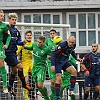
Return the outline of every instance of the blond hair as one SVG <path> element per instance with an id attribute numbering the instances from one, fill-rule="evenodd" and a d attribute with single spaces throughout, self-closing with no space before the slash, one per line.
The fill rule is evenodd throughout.
<path id="1" fill-rule="evenodd" d="M 0 13 L 4 13 L 3 10 L 0 10 Z"/>
<path id="2" fill-rule="evenodd" d="M 8 18 L 9 19 L 13 18 L 11 17 L 17 18 L 18 18 L 18 17 L 17 13 L 9 13 Z"/>

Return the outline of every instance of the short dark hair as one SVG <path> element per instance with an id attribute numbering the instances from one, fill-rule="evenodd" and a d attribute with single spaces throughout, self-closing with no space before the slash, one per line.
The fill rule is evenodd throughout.
<path id="1" fill-rule="evenodd" d="M 38 39 L 43 40 L 41 41 L 45 42 L 46 37 L 44 36 L 39 36 Z"/>
<path id="2" fill-rule="evenodd" d="M 29 30 L 25 32 L 25 36 L 29 33 L 33 34 L 32 33 L 32 32 L 33 31 Z"/>
<path id="3" fill-rule="evenodd" d="M 50 32 L 53 31 L 56 33 L 57 33 L 55 29 L 51 29 Z"/>

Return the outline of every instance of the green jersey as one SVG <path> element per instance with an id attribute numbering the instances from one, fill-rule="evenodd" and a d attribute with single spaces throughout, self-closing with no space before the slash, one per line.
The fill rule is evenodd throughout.
<path id="1" fill-rule="evenodd" d="M 47 38 L 45 44 L 46 42 L 46 44 L 51 51 L 51 52 L 55 50 L 56 46 L 56 44 L 54 44 L 52 39 L 51 38 Z"/>
<path id="2" fill-rule="evenodd" d="M 29 50 L 33 50 L 34 66 L 42 65 L 46 65 L 47 55 L 50 55 L 50 50 L 45 44 L 41 47 L 38 47 L 37 42 L 35 42 L 31 45 L 33 46 L 26 46 L 25 48 Z"/>
<path id="3" fill-rule="evenodd" d="M 7 36 L 6 46 L 7 45 L 8 47 L 11 37 L 11 35 L 8 35 L 8 36 L 4 34 L 8 33 L 8 27 L 5 23 L 1 22 L 0 23 L 0 50 L 3 50 L 3 48 L 2 48 L 4 44 L 3 41 L 3 35 Z M 8 38 L 9 36 L 9 40 Z"/>
<path id="4" fill-rule="evenodd" d="M 74 57 L 70 54 L 69 58 L 69 62 L 75 67 L 76 67 L 76 61 Z"/>

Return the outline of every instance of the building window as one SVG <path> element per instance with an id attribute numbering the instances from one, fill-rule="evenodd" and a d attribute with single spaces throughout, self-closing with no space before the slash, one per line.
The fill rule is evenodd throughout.
<path id="1" fill-rule="evenodd" d="M 94 43 L 96 43 L 96 36 L 95 31 L 88 31 L 88 46 L 90 46 Z"/>
<path id="2" fill-rule="evenodd" d="M 33 14 L 33 23 L 41 23 L 41 14 Z"/>
<path id="3" fill-rule="evenodd" d="M 32 13 L 34 14 L 30 13 L 22 13 L 22 22 L 33 23 L 37 23 L 52 24 L 62 24 L 62 14 L 60 13 Z M 38 36 L 41 35 L 45 35 L 43 36 L 49 37 L 49 33 L 50 29 L 53 29 L 50 27 L 28 27 L 31 28 L 33 34 L 33 38 L 35 42 L 36 41 Z M 62 32 L 63 34 L 62 29 L 58 28 L 59 29 L 55 28 L 57 31 L 58 32 L 59 32 L 62 37 L 61 33 L 62 35 Z M 28 31 L 28 28 L 24 27 L 23 32 L 24 30 L 24 34 L 27 29 Z"/>
<path id="4" fill-rule="evenodd" d="M 98 14 L 98 26 L 100 29 L 100 14 Z"/>
<path id="5" fill-rule="evenodd" d="M 73 15 L 69 15 L 69 23 L 71 26 L 71 28 L 76 28 L 76 15 L 75 14 Z"/>
<path id="6" fill-rule="evenodd" d="M 100 13 L 99 15 L 96 11 L 95 13 L 93 12 L 94 13 L 88 12 L 73 12 L 69 13 L 65 13 L 67 14 L 67 18 L 65 18 L 69 21 L 67 21 L 71 26 L 71 30 L 70 28 L 71 32 L 72 35 L 72 32 L 76 32 L 76 40 L 77 40 L 76 42 L 77 46 L 90 46 L 93 42 L 97 42 L 99 41 L 95 38 L 98 36 L 98 30 L 100 30 L 99 28 L 100 26 Z M 98 27 L 97 24 L 94 23 L 98 23 Z"/>
<path id="7" fill-rule="evenodd" d="M 31 15 L 25 15 L 24 18 L 24 22 L 27 23 L 31 23 Z"/>
<path id="8" fill-rule="evenodd" d="M 74 36 L 76 39 L 76 32 L 71 32 L 71 36 Z"/>
<path id="9" fill-rule="evenodd" d="M 51 23 L 50 14 L 43 14 L 43 23 L 51 24 L 49 23 Z"/>
<path id="10" fill-rule="evenodd" d="M 79 46 L 86 46 L 86 31 L 79 31 Z"/>
<path id="11" fill-rule="evenodd" d="M 86 29 L 86 14 L 78 14 L 78 25 L 79 29 Z"/>
<path id="12" fill-rule="evenodd" d="M 59 15 L 53 15 L 53 24 L 60 24 L 60 19 L 59 21 L 60 17 Z"/>
<path id="13" fill-rule="evenodd" d="M 98 31 L 98 43 L 100 46 L 100 31 Z"/>
<path id="14" fill-rule="evenodd" d="M 88 16 L 88 28 L 91 29 L 95 29 L 95 13 L 89 13 Z"/>

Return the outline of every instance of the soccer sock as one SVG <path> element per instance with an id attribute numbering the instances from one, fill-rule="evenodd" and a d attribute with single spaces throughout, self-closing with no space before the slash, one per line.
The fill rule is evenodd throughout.
<path id="1" fill-rule="evenodd" d="M 55 96 L 56 94 L 55 87 L 54 86 L 50 86 L 52 95 Z"/>
<path id="2" fill-rule="evenodd" d="M 9 82 L 8 86 L 11 87 L 13 87 L 13 83 L 15 80 L 15 75 L 11 73 L 9 78 Z"/>
<path id="3" fill-rule="evenodd" d="M 40 92 L 44 97 L 48 97 L 48 95 L 47 88 L 45 87 L 42 89 L 38 87 L 38 89 Z"/>
<path id="4" fill-rule="evenodd" d="M 76 77 L 75 76 L 71 76 L 70 81 L 71 85 L 70 86 L 70 91 L 73 91 L 75 86 L 76 81 Z"/>
<path id="5" fill-rule="evenodd" d="M 7 86 L 7 73 L 5 67 L 6 66 L 0 66 L 1 74 L 3 82 L 3 86 Z"/>
<path id="6" fill-rule="evenodd" d="M 99 92 L 95 91 L 93 95 L 93 98 L 96 100 L 99 94 Z"/>
<path id="7" fill-rule="evenodd" d="M 18 69 L 18 75 L 21 81 L 23 86 L 26 86 L 25 78 L 23 72 L 24 71 L 19 71 Z"/>
<path id="8" fill-rule="evenodd" d="M 87 100 L 89 93 L 85 93 L 84 95 L 84 99 Z"/>
<path id="9" fill-rule="evenodd" d="M 62 99 L 63 93 L 64 88 L 62 86 L 60 89 L 60 96 Z"/>
<path id="10" fill-rule="evenodd" d="M 55 83 L 57 84 L 55 84 L 56 95 L 56 99 L 60 99 L 60 84 Z"/>
<path id="11" fill-rule="evenodd" d="M 24 88 L 23 89 L 25 99 L 29 100 L 27 99 L 29 99 L 28 94 L 28 90 Z"/>

